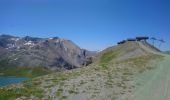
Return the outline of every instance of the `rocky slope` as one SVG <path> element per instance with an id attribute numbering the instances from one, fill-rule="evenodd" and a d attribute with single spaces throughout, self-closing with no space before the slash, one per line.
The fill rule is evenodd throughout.
<path id="1" fill-rule="evenodd" d="M 108 48 L 101 52 L 96 56 L 95 62 L 86 67 L 69 70 L 61 72 L 58 72 L 35 78 L 22 84 L 15 85 L 0 89 L 1 94 L 0 97 L 7 100 L 10 99 L 23 100 L 27 99 L 34 100 L 91 100 L 134 100 L 129 98 L 133 95 L 133 91 L 137 85 L 134 80 L 138 76 L 146 71 L 150 71 L 156 67 L 162 56 L 158 55 L 160 52 L 155 51 L 155 50 L 148 47 L 144 42 L 140 41 L 127 42 L 113 47 Z M 2 94 L 8 94 L 11 96 L 5 96 Z M 17 90 L 17 95 L 16 93 Z"/>
<path id="2" fill-rule="evenodd" d="M 48 67 L 52 69 L 70 69 L 80 67 L 87 65 L 91 62 L 89 58 L 93 55 L 95 54 L 95 52 L 91 52 L 84 49 L 82 49 L 75 44 L 71 41 L 70 40 L 62 39 L 57 37 L 49 38 L 40 38 L 25 36 L 27 37 L 18 37 L 6 35 L 0 35 L 0 67 L 1 69 L 18 66 L 21 67 L 37 67 L 41 66 L 44 67 Z"/>

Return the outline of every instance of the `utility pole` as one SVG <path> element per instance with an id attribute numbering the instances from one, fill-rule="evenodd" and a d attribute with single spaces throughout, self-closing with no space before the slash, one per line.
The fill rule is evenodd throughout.
<path id="1" fill-rule="evenodd" d="M 152 43 L 154 47 L 155 40 L 158 40 L 154 37 L 149 38 L 152 40 Z"/>
<path id="2" fill-rule="evenodd" d="M 159 48 L 160 50 L 160 48 L 163 42 L 164 43 L 166 42 L 162 39 L 158 40 L 160 41 Z"/>

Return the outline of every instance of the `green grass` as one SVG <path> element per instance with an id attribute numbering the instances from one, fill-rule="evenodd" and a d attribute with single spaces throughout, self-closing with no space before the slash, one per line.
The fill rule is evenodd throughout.
<path id="1" fill-rule="evenodd" d="M 118 53 L 112 52 L 106 52 L 101 58 L 100 63 L 102 66 L 87 67 L 86 69 L 81 70 L 77 71 L 77 70 L 65 72 L 57 72 L 52 74 L 52 77 L 50 74 L 46 80 L 42 79 L 46 82 L 51 81 L 55 83 L 55 85 L 64 85 L 64 81 L 68 79 L 74 78 L 83 74 L 87 74 L 88 75 L 97 70 L 97 72 L 102 71 L 100 72 L 104 72 L 107 77 L 106 83 L 105 85 L 110 87 L 111 86 L 115 83 L 118 87 L 122 87 L 124 89 L 126 88 L 125 84 L 123 82 L 125 82 L 129 80 L 126 76 L 127 76 L 131 75 L 132 71 L 132 70 L 129 69 L 129 67 L 123 68 L 119 70 L 114 68 L 113 66 L 108 65 L 109 62 L 116 57 Z M 41 99 L 44 93 L 45 92 L 41 89 L 41 85 L 43 81 L 39 79 L 32 79 L 34 80 L 25 81 L 23 84 L 23 88 L 14 88 L 10 89 L 6 88 L 4 89 L 0 89 L 0 100 L 13 100 L 19 97 L 23 96 L 28 97 L 32 95 L 39 97 Z M 50 73 L 51 72 L 46 69 L 44 67 L 44 69 L 38 67 L 34 68 L 20 68 L 9 71 L 7 69 L 5 75 L 9 76 L 21 76 L 34 77 Z M 150 56 L 145 56 L 137 58 L 134 58 L 119 62 L 116 63 L 120 64 L 118 63 L 124 64 L 124 63 L 128 65 L 134 64 L 136 67 L 134 68 L 140 69 L 141 69 L 141 65 L 143 65 L 152 59 L 159 58 L 162 56 L 154 55 L 148 55 Z M 118 71 L 122 72 L 123 75 L 122 82 L 121 81 L 119 82 L 115 82 L 113 78 L 113 74 Z M 60 87 L 56 93 L 56 96 L 61 98 L 62 99 L 67 99 L 67 95 L 63 97 L 63 93 L 64 89 L 61 88 Z M 75 89 L 75 86 L 72 86 L 74 87 L 70 89 L 69 88 L 68 93 L 73 95 L 78 93 L 80 92 Z M 82 80 L 80 83 L 81 85 L 85 84 L 85 81 Z M 103 74 L 99 74 L 98 72 L 97 76 L 99 77 Z M 130 66 L 131 67 L 133 68 L 134 67 Z M 128 63 L 131 62 L 133 63 Z"/>
<path id="2" fill-rule="evenodd" d="M 15 68 L 5 70 L 1 70 L 0 72 L 2 77 L 3 76 L 9 76 L 24 77 L 30 77 L 30 78 L 39 76 L 44 75 L 51 73 L 53 72 L 48 69 L 43 67 L 31 67 L 33 68 L 27 67 L 16 67 L 18 68 L 13 69 Z"/>
<path id="3" fill-rule="evenodd" d="M 118 53 L 113 51 L 109 51 L 105 53 L 104 53 L 101 58 L 100 61 L 100 65 L 104 65 L 109 63 L 112 59 L 116 57 Z"/>
<path id="4" fill-rule="evenodd" d="M 62 96 L 62 99 L 67 99 L 69 97 L 65 96 Z"/>
<path id="5" fill-rule="evenodd" d="M 68 90 L 69 94 L 77 94 L 79 93 L 74 90 L 69 90 L 69 92 Z"/>
<path id="6" fill-rule="evenodd" d="M 40 88 L 40 86 L 41 82 L 37 80 L 27 80 L 29 81 L 25 81 L 23 82 L 23 86 L 21 87 L 17 87 L 7 88 L 9 87 L 5 88 L 0 88 L 0 100 L 13 100 L 17 98 L 22 96 L 29 97 L 32 95 L 33 95 L 39 98 L 42 98 L 44 93 L 43 89 Z"/>
<path id="7" fill-rule="evenodd" d="M 17 88 L 5 89 L 0 89 L 0 100 L 13 100 L 17 98 L 22 96 L 29 97 L 31 95 L 33 95 L 39 98 L 42 98 L 43 94 L 43 90 L 40 89 L 32 86 L 28 86 L 30 87 L 21 88 Z"/>
<path id="8" fill-rule="evenodd" d="M 57 97 L 59 97 L 63 94 L 62 93 L 61 91 L 57 91 L 56 94 Z"/>

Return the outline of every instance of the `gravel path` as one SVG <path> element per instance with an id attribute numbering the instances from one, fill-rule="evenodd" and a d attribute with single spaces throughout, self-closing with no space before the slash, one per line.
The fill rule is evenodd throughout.
<path id="1" fill-rule="evenodd" d="M 168 55 L 167 54 L 163 61 L 161 61 L 158 65 L 157 63 L 157 68 L 151 71 L 146 72 L 142 74 L 143 75 L 136 77 L 138 78 L 136 83 L 141 83 L 137 85 L 140 85 L 138 86 L 137 86 L 135 90 L 134 91 L 134 95 L 131 97 L 135 100 L 170 100 L 170 56 Z"/>

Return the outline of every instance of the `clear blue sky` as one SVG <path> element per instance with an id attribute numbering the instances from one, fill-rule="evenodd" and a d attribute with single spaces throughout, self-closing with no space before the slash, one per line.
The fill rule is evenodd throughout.
<path id="1" fill-rule="evenodd" d="M 170 0 L 0 0 L 0 34 L 7 34 L 19 36 L 27 36 L 25 35 L 40 37 L 49 37 L 58 36 L 64 38 L 70 39 L 81 47 L 86 49 L 93 50 L 100 50 L 112 45 L 121 40 L 129 37 L 142 36 L 152 36 L 165 39 L 167 43 L 161 46 L 163 50 L 170 50 Z"/>

